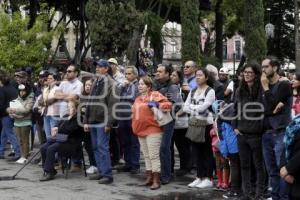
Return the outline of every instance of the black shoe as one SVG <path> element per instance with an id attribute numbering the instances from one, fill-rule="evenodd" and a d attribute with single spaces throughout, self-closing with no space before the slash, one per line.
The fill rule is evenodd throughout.
<path id="1" fill-rule="evenodd" d="M 8 155 L 8 157 L 14 157 L 15 156 L 15 152 L 10 152 Z"/>
<path id="2" fill-rule="evenodd" d="M 97 182 L 100 184 L 111 184 L 113 182 L 113 178 L 107 177 L 103 177 L 102 179 Z"/>
<path id="3" fill-rule="evenodd" d="M 229 191 L 221 196 L 223 196 L 223 198 L 228 199 L 232 198 L 236 198 L 240 197 L 239 193 L 237 192 L 231 191 Z"/>
<path id="4" fill-rule="evenodd" d="M 15 156 L 17 157 L 12 157 L 8 159 L 7 160 L 7 161 L 12 162 L 14 162 L 20 159 L 20 156 Z"/>
<path id="5" fill-rule="evenodd" d="M 55 179 L 55 176 L 57 173 L 56 169 L 54 172 L 44 174 L 42 178 L 40 180 L 41 182 L 48 181 Z"/>
<path id="6" fill-rule="evenodd" d="M 131 171 L 131 167 L 125 166 L 118 166 L 120 167 L 116 167 L 116 170 L 119 172 L 130 172 Z"/>
<path id="7" fill-rule="evenodd" d="M 89 180 L 99 180 L 103 178 L 104 177 L 99 174 L 96 174 L 94 175 L 89 176 Z"/>
<path id="8" fill-rule="evenodd" d="M 140 169 L 131 169 L 130 172 L 130 174 L 134 174 L 132 175 L 139 174 L 140 173 Z"/>
<path id="9" fill-rule="evenodd" d="M 162 185 L 166 185 L 170 183 L 170 180 L 161 180 L 161 183 Z"/>
<path id="10" fill-rule="evenodd" d="M 41 158 L 38 158 L 34 160 L 33 163 L 34 164 L 39 164 L 41 160 Z"/>

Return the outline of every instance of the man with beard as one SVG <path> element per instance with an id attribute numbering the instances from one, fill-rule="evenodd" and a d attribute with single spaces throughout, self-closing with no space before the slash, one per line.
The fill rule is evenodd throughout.
<path id="1" fill-rule="evenodd" d="M 262 69 L 263 73 L 261 77 L 261 81 L 263 92 L 263 100 L 265 108 L 264 129 L 264 133 L 262 138 L 263 150 L 263 154 L 267 170 L 271 180 L 271 184 L 272 190 L 271 194 L 273 200 L 281 200 L 288 199 L 286 188 L 286 184 L 284 180 L 280 176 L 280 163 L 282 154 L 284 151 L 284 145 L 283 138 L 285 133 L 285 129 L 291 120 L 292 91 L 289 81 L 281 80 L 278 73 L 280 69 L 280 64 L 278 60 L 274 57 L 266 57 L 262 62 Z"/>

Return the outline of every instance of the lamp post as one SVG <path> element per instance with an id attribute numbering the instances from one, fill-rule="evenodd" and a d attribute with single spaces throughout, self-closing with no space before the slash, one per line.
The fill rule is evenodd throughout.
<path id="1" fill-rule="evenodd" d="M 235 75 L 235 64 L 236 56 L 236 52 L 234 50 L 233 55 L 233 75 Z"/>

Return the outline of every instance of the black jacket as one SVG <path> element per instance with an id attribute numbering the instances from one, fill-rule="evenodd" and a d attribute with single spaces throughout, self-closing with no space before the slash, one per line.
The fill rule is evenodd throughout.
<path id="1" fill-rule="evenodd" d="M 2 87 L 0 87 L 0 118 L 7 116 L 9 114 L 6 111 L 6 110 L 9 106 L 10 101 L 11 101 L 17 98 L 18 96 L 18 92 L 16 88 L 9 84 L 7 84 Z"/>
<path id="2" fill-rule="evenodd" d="M 292 151 L 292 155 L 291 159 L 287 162 L 286 166 L 287 170 L 290 175 L 294 176 L 294 183 L 289 185 L 289 192 L 291 199 L 300 199 L 300 134 L 297 134 L 295 141 L 293 145 Z"/>

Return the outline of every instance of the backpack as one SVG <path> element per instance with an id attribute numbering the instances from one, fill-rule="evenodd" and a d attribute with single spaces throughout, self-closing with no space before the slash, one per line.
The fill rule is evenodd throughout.
<path id="1" fill-rule="evenodd" d="M 209 87 L 205 90 L 204 97 L 205 98 L 207 97 L 205 96 L 209 93 L 208 92 L 213 88 Z M 198 88 L 196 88 L 192 90 L 191 93 L 191 99 L 193 99 L 195 93 L 197 89 Z M 213 113 L 213 109 L 211 104 L 208 109 L 208 111 Z"/>

